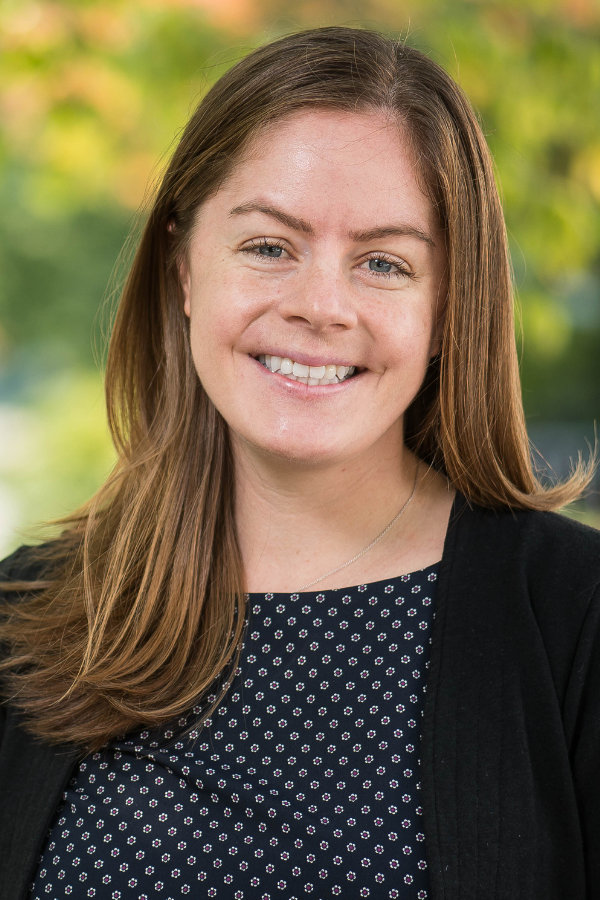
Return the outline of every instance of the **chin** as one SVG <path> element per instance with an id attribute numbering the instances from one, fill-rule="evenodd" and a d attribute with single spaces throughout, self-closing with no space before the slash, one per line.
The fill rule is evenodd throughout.
<path id="1" fill-rule="evenodd" d="M 315 441 L 314 434 L 309 436 L 305 434 L 296 439 L 289 434 L 283 435 L 274 435 L 271 439 L 256 441 L 246 441 L 262 452 L 282 461 L 287 461 L 299 464 L 314 465 L 331 463 L 342 460 L 353 455 L 346 443 L 339 440 L 325 439 Z"/>

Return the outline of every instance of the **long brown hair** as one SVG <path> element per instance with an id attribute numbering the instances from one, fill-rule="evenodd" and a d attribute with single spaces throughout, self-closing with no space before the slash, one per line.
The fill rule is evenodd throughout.
<path id="1" fill-rule="evenodd" d="M 178 272 L 198 208 L 226 179 L 245 147 L 266 125 L 307 106 L 353 111 L 378 110 L 404 124 L 420 161 L 422 183 L 438 213 L 447 241 L 448 287 L 443 345 L 406 417 L 406 441 L 416 453 L 442 471 L 471 502 L 487 505 L 549 510 L 576 498 L 590 476 L 581 465 L 568 482 L 544 489 L 533 472 L 522 407 L 514 332 L 510 268 L 504 223 L 488 148 L 475 114 L 458 86 L 439 66 L 415 49 L 370 31 L 333 27 L 294 34 L 257 49 L 237 64 L 210 89 L 191 118 L 157 192 L 120 303 L 109 348 L 106 383 L 109 423 L 119 457 L 116 469 L 95 497 L 68 519 L 61 538 L 42 548 L 44 580 L 12 587 L 30 592 L 18 602 L 6 603 L 0 636 L 10 651 L 2 666 L 10 698 L 23 712 L 29 728 L 45 740 L 71 742 L 89 750 L 141 724 L 157 725 L 185 712 L 234 664 L 244 625 L 244 579 L 234 524 L 233 468 L 226 424 L 207 396 L 194 370 Z"/>

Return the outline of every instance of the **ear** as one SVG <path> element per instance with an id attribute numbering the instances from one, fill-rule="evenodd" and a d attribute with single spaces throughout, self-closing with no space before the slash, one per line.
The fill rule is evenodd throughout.
<path id="1" fill-rule="evenodd" d="M 183 310 L 189 319 L 191 315 L 191 277 L 187 260 L 181 259 L 178 265 L 178 269 L 181 287 L 184 299 Z"/>

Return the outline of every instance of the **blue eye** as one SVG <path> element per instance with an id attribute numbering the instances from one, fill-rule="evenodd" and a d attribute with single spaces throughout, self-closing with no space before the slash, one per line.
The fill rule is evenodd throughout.
<path id="1" fill-rule="evenodd" d="M 377 258 L 370 258 L 369 261 L 369 269 L 376 272 L 389 274 L 392 271 L 393 264 L 383 259 Z"/>
<path id="2" fill-rule="evenodd" d="M 280 258 L 283 251 L 283 248 L 279 246 L 266 244 L 262 244 L 258 249 L 260 254 L 267 257 L 274 258 Z"/>

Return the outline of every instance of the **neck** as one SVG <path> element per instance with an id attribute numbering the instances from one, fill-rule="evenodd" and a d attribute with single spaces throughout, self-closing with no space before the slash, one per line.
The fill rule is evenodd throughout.
<path id="1" fill-rule="evenodd" d="M 344 461 L 318 465 L 278 459 L 250 448 L 233 438 L 236 478 L 236 520 L 238 535 L 249 591 L 265 592 L 292 591 L 339 566 L 360 552 L 383 531 L 409 497 L 414 486 L 416 459 L 403 445 L 398 433 L 386 435 L 377 447 L 370 447 L 369 452 Z M 353 564 L 338 581 L 340 585 L 355 583 L 364 567 Z M 387 534 L 381 543 L 389 541 Z"/>

